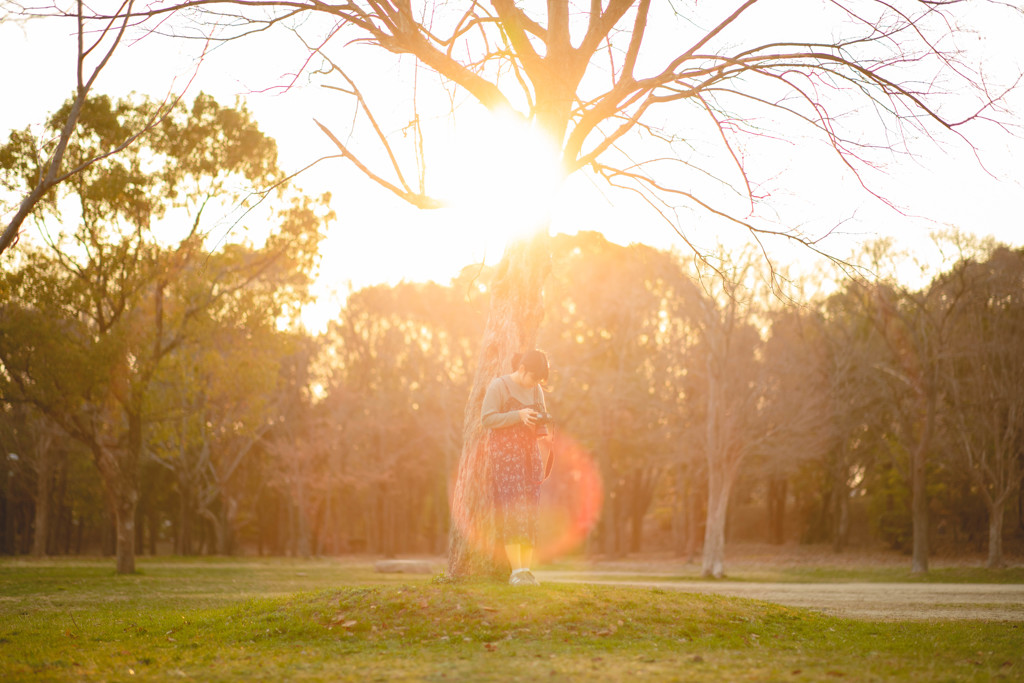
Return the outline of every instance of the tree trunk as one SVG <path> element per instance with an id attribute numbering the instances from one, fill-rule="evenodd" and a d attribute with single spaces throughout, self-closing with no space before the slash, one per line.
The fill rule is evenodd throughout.
<path id="1" fill-rule="evenodd" d="M 849 473 L 844 452 L 838 457 L 842 458 L 833 470 L 832 492 L 833 496 L 833 552 L 840 553 L 847 547 L 849 524 L 849 491 L 848 487 Z"/>
<path id="2" fill-rule="evenodd" d="M 149 491 L 145 489 L 140 492 L 139 503 L 136 507 L 135 532 L 134 546 L 140 553 L 144 552 L 145 546 L 146 518 L 148 513 L 149 503 Z"/>
<path id="3" fill-rule="evenodd" d="M 179 522 L 175 542 L 175 553 L 182 556 L 192 555 L 193 550 L 193 512 L 191 488 L 182 476 L 179 480 Z"/>
<path id="4" fill-rule="evenodd" d="M 841 488 L 835 489 L 836 501 L 836 511 L 833 547 L 834 552 L 839 553 L 843 552 L 846 548 L 848 544 L 849 534 L 849 492 L 844 481 Z"/>
<path id="5" fill-rule="evenodd" d="M 994 569 L 1003 567 L 1003 558 L 1002 543 L 1005 503 L 1004 499 L 999 499 L 993 504 L 989 506 L 989 527 L 988 550 L 987 568 Z"/>
<path id="6" fill-rule="evenodd" d="M 130 451 L 130 447 L 122 451 L 93 443 L 94 459 L 100 471 L 108 504 L 114 517 L 116 568 L 117 573 L 123 574 L 135 573 L 135 514 L 138 498 L 136 468 L 137 460 Z"/>
<path id="7" fill-rule="evenodd" d="M 160 516 L 155 508 L 151 508 L 150 512 L 147 516 L 149 545 L 148 552 L 151 556 L 157 555 L 157 546 L 159 534 L 160 522 Z"/>
<path id="8" fill-rule="evenodd" d="M 675 495 L 673 510 L 672 530 L 673 534 L 673 548 L 675 557 L 684 557 L 690 540 L 688 535 L 690 527 L 688 518 L 691 508 L 689 502 L 691 494 L 685 464 L 676 464 L 672 469 L 675 481 L 674 485 Z"/>
<path id="9" fill-rule="evenodd" d="M 117 543 L 116 550 L 116 573 L 121 574 L 130 574 L 135 572 L 135 510 L 137 503 L 137 498 L 132 491 L 130 494 L 122 496 L 115 509 L 116 539 Z"/>
<path id="10" fill-rule="evenodd" d="M 631 476 L 629 495 L 630 539 L 629 548 L 630 554 L 637 554 L 642 551 L 643 531 L 643 524 L 646 513 L 646 505 L 644 505 L 641 478 L 640 472 L 634 471 Z"/>
<path id="11" fill-rule="evenodd" d="M 486 388 L 492 379 L 510 371 L 511 358 L 515 353 L 532 349 L 543 315 L 542 289 L 550 267 L 549 239 L 546 229 L 531 238 L 510 244 L 495 272 L 491 290 L 490 310 L 482 341 L 474 381 L 464 414 L 463 443 L 452 499 L 452 521 L 449 538 L 448 573 L 452 578 L 496 574 L 500 566 L 495 554 L 497 540 L 490 470 L 486 457 L 485 442 L 486 433 L 481 424 L 480 412 Z"/>
<path id="12" fill-rule="evenodd" d="M 387 560 L 396 557 L 395 510 L 395 502 L 390 494 L 388 483 L 380 483 L 379 497 L 380 552 Z"/>
<path id="13" fill-rule="evenodd" d="M 721 465 L 709 462 L 709 482 L 707 518 L 703 553 L 702 576 L 718 579 L 724 577 L 724 557 L 726 524 L 731 481 Z"/>
<path id="14" fill-rule="evenodd" d="M 689 490 L 691 494 L 688 503 L 690 509 L 687 518 L 687 544 L 685 552 L 687 562 L 693 561 L 700 547 L 698 542 L 700 530 L 700 521 L 702 509 L 703 498 L 699 490 L 691 483 Z"/>
<path id="15" fill-rule="evenodd" d="M 784 520 L 788 483 L 786 477 L 772 476 L 768 484 L 768 518 L 770 543 L 780 545 L 784 543 Z"/>
<path id="16" fill-rule="evenodd" d="M 927 443 L 930 439 L 922 438 L 912 456 L 911 471 L 912 489 L 912 525 L 913 535 L 912 574 L 927 574 L 929 549 L 928 544 L 928 503 L 926 491 L 926 481 L 925 472 Z"/>
<path id="17" fill-rule="evenodd" d="M 227 555 L 227 524 L 225 518 L 225 513 L 226 501 L 222 499 L 221 509 L 216 512 L 209 510 L 204 510 L 204 516 L 209 522 L 213 532 L 213 554 L 222 556 Z"/>
<path id="18" fill-rule="evenodd" d="M 306 508 L 307 504 L 305 488 L 303 478 L 301 474 L 297 474 L 297 484 L 295 488 L 296 495 L 296 499 L 294 503 L 297 540 L 296 551 L 297 555 L 303 558 L 307 558 L 311 556 L 311 547 L 308 521 L 306 515 Z"/>
<path id="19" fill-rule="evenodd" d="M 34 525 L 34 531 L 31 557 L 42 557 L 46 555 L 47 543 L 50 533 L 50 525 L 53 476 L 53 465 L 52 454 L 48 453 L 40 453 L 40 458 L 37 464 L 37 484 Z"/>
<path id="20" fill-rule="evenodd" d="M 606 543 L 606 556 L 613 559 L 619 559 L 625 556 L 625 540 L 626 506 L 624 494 L 621 485 L 615 487 L 610 496 L 605 515 L 607 522 L 606 531 L 608 535 Z"/>

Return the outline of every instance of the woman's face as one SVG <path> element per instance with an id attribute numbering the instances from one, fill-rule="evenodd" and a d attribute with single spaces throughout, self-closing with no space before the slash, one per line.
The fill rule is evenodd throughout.
<path id="1" fill-rule="evenodd" d="M 527 387 L 531 388 L 540 384 L 542 380 L 538 379 L 531 371 L 527 370 L 523 366 L 523 373 L 524 382 Z"/>

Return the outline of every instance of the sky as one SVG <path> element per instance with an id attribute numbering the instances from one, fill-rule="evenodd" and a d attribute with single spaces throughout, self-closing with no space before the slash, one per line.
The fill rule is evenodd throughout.
<path id="1" fill-rule="evenodd" d="M 338 217 L 325 242 L 316 290 L 321 299 L 320 312 L 309 321 L 316 328 L 339 306 L 347 290 L 372 284 L 433 279 L 444 284 L 465 265 L 499 259 L 507 235 L 523 222 L 528 207 L 490 195 L 490 188 L 538 179 L 517 173 L 516 159 L 544 154 L 529 137 L 471 110 L 436 170 L 441 187 L 461 200 L 459 208 L 425 212 L 404 204 L 360 175 L 345 161 L 324 162 L 300 177 L 299 184 L 310 194 L 330 190 Z M 921 145 L 919 158 L 902 160 L 890 167 L 883 191 L 905 209 L 900 214 L 855 188 L 813 184 L 823 162 L 813 149 L 793 144 L 786 164 L 790 175 L 816 191 L 787 197 L 780 191 L 777 201 L 805 208 L 816 204 L 835 209 L 843 224 L 822 246 L 835 255 L 845 256 L 858 245 L 880 235 L 892 235 L 923 254 L 929 232 L 949 226 L 1016 244 L 1024 244 L 1024 175 L 1019 170 L 1024 147 L 1023 139 L 991 129 L 971 131 L 976 150 L 950 136 L 943 146 Z M 266 88 L 285 81 L 298 62 L 282 43 L 251 41 L 247 50 L 231 44 L 210 52 L 196 70 L 196 41 L 186 45 L 151 36 L 121 47 L 96 84 L 95 91 L 119 96 L 134 90 L 160 97 L 188 86 L 186 102 L 203 89 L 226 104 L 241 95 L 264 130 L 278 141 L 281 167 L 293 172 L 334 148 L 312 119 L 322 120 L 342 137 L 350 114 L 339 110 L 337 95 L 299 82 L 285 94 Z M 75 48 L 69 22 L 46 20 L 20 25 L 7 21 L 0 23 L 0 63 L 31 66 L 4 69 L 0 77 L 0 133 L 40 122 L 70 94 L 75 84 Z M 631 194 L 609 194 L 584 174 L 571 179 L 553 204 L 553 233 L 595 228 L 617 243 L 643 242 L 660 248 L 685 248 L 675 231 Z M 1020 25 L 989 23 L 977 39 L 977 50 L 996 73 L 1019 73 L 1022 66 L 1017 44 Z M 709 249 L 730 237 L 699 231 L 700 217 L 694 217 L 697 245 Z M 1018 91 L 1010 101 L 1024 124 L 1024 97 Z M 504 173 L 488 166 L 488 157 L 510 161 Z M 373 80 L 384 83 L 404 75 L 386 71 Z M 807 259 L 806 250 L 782 251 L 797 261 Z"/>

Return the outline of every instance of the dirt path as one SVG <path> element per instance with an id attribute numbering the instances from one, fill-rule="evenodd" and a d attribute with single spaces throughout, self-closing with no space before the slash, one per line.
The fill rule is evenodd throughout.
<path id="1" fill-rule="evenodd" d="M 661 581 L 656 578 L 638 580 L 633 577 L 616 578 L 614 574 L 601 572 L 587 573 L 551 571 L 537 573 L 540 581 L 624 585 L 666 589 L 697 593 L 712 593 L 767 601 L 784 605 L 814 609 L 831 615 L 871 620 L 976 619 L 980 620 L 1024 622 L 1024 584 L 863 583 L 780 583 L 684 581 Z"/>

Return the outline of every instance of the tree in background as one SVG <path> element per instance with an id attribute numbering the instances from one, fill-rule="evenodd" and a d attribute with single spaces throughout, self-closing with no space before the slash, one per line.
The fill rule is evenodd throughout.
<path id="1" fill-rule="evenodd" d="M 31 491 L 34 507 L 32 544 L 30 553 L 34 557 L 41 557 L 48 554 L 48 548 L 53 547 L 55 501 L 61 497 L 56 489 L 65 481 L 69 454 L 63 445 L 64 435 L 59 427 L 29 404 L 17 403 L 8 405 L 6 428 L 0 437 L 0 448 L 4 458 L 30 471 L 35 480 L 35 485 Z"/>
<path id="2" fill-rule="evenodd" d="M 966 259 L 931 285 L 942 294 L 948 290 L 956 305 L 951 314 L 949 348 L 943 362 L 944 412 L 950 423 L 951 446 L 958 466 L 966 471 L 984 501 L 988 514 L 988 566 L 994 569 L 1003 565 L 1004 512 L 1011 497 L 1019 491 L 1024 461 L 1024 355 L 1021 351 L 1021 341 L 1024 337 L 1024 251 L 1001 247 L 990 250 L 985 260 Z"/>
<path id="3" fill-rule="evenodd" d="M 447 149 L 447 135 L 430 129 L 431 106 L 442 102 L 450 115 L 465 99 L 532 124 L 552 142 L 563 175 L 590 169 L 609 184 L 639 193 L 667 218 L 686 241 L 700 245 L 700 231 L 737 228 L 757 239 L 776 234 L 814 247 L 817 236 L 782 228 L 767 208 L 786 145 L 799 134 L 822 144 L 871 191 L 873 179 L 866 172 L 881 154 L 913 147 L 914 140 L 957 131 L 996 115 L 1000 98 L 955 44 L 966 3 L 895 6 L 885 2 L 832 3 L 819 13 L 802 13 L 803 26 L 780 21 L 772 9 L 754 0 L 724 10 L 719 4 L 678 7 L 641 0 L 614 0 L 571 10 L 567 1 L 526 8 L 508 0 L 496 0 L 488 5 L 387 2 L 328 4 L 317 2 L 218 3 L 215 10 L 200 0 L 151 4 L 137 15 L 156 18 L 182 10 L 219 39 L 243 38 L 286 24 L 310 49 L 300 69 L 319 70 L 350 98 L 370 137 L 376 148 L 348 144 L 322 124 L 340 153 L 377 184 L 419 208 L 438 207 L 424 174 Z M 491 308 L 468 405 L 460 474 L 455 486 L 454 515 L 475 520 L 490 506 L 478 413 L 486 382 L 504 370 L 514 352 L 534 345 L 541 317 L 540 293 L 549 270 L 545 232 L 536 238 L 511 244 L 493 282 Z M 409 109 L 373 105 L 361 76 L 349 57 L 355 44 L 372 50 L 375 57 L 412 58 L 417 78 L 388 80 Z M 453 524 L 450 573 L 461 576 L 492 567 L 489 548 L 473 548 Z M 711 219 L 693 229 L 692 212 Z M 852 114 L 870 110 L 870 125 Z M 118 19 L 135 11 L 130 6 L 112 15 Z M 422 96 L 432 88 L 438 97 Z"/>
<path id="4" fill-rule="evenodd" d="M 705 456 L 707 471 L 707 510 L 703 551 L 702 575 L 721 579 L 724 574 L 725 532 L 730 495 L 738 476 L 741 464 L 771 436 L 772 427 L 762 419 L 762 374 L 758 359 L 762 339 L 751 314 L 758 304 L 756 293 L 758 275 L 753 262 L 748 259 L 736 264 L 724 263 L 698 274 L 704 287 L 703 291 L 693 286 L 700 303 L 694 322 L 699 332 L 689 379 L 691 395 L 703 397 L 697 412 L 698 438 Z"/>
<path id="5" fill-rule="evenodd" d="M 391 556 L 410 549 L 440 551 L 438 541 L 447 531 L 448 480 L 456 464 L 450 460 L 460 441 L 462 416 L 471 375 L 473 330 L 479 329 L 479 315 L 466 297 L 466 282 L 445 288 L 433 283 L 370 287 L 351 294 L 337 321 L 331 325 L 325 339 L 324 364 L 330 369 L 324 401 L 331 409 L 326 422 L 336 459 L 328 474 L 339 478 L 334 485 L 355 500 L 347 525 L 337 516 L 345 502 L 336 502 L 332 525 L 350 528 L 346 536 L 363 538 L 369 551 Z M 352 519 L 364 520 L 360 530 L 353 529 Z"/>
<path id="6" fill-rule="evenodd" d="M 22 267 L 5 275 L 4 328 L 0 335 L 0 353 L 8 395 L 33 403 L 70 435 L 87 445 L 103 478 L 108 504 L 116 520 L 118 572 L 133 572 L 139 463 L 146 449 L 147 426 L 151 419 L 148 394 L 164 362 L 194 333 L 201 319 L 229 307 L 253 289 L 272 292 L 260 312 L 280 318 L 292 311 L 303 296 L 315 255 L 323 218 L 308 199 L 282 212 L 279 225 L 259 250 L 229 244 L 212 263 L 204 249 L 203 208 L 213 201 L 232 201 L 229 184 L 246 179 L 265 183 L 277 175 L 275 143 L 261 134 L 245 110 L 226 109 L 202 94 L 189 110 L 179 109 L 143 142 L 77 173 L 74 184 L 61 185 L 65 195 L 52 195 L 39 215 L 48 243 L 45 248 L 19 255 Z M 153 111 L 150 103 L 100 97 L 87 101 L 79 118 L 79 132 L 65 152 L 69 159 L 92 158 L 112 139 L 119 139 Z M 23 139 L 13 138 L 2 150 L 5 165 L 30 184 L 36 158 Z M 175 225 L 182 236 L 174 247 L 166 247 L 153 235 L 157 219 L 180 217 L 188 217 Z M 63 222 L 64 213 L 77 208 L 75 221 Z"/>
<path id="7" fill-rule="evenodd" d="M 790 479 L 810 460 L 820 459 L 835 431 L 829 428 L 830 390 L 828 371 L 828 351 L 821 339 L 822 330 L 817 314 L 812 310 L 777 302 L 764 315 L 770 326 L 763 343 L 761 355 L 763 365 L 760 402 L 761 421 L 769 435 L 753 451 L 751 461 L 744 466 L 744 474 L 747 478 L 765 482 L 768 531 L 770 542 L 781 545 L 785 537 L 784 521 Z"/>
<path id="8" fill-rule="evenodd" d="M 869 291 L 852 282 L 825 299 L 820 305 L 814 323 L 824 385 L 820 400 L 827 413 L 824 425 L 826 439 L 820 462 L 823 479 L 816 487 L 821 494 L 820 508 L 811 513 L 822 527 L 812 533 L 813 537 L 830 537 L 834 551 L 841 552 L 848 545 L 851 521 L 850 503 L 855 494 L 863 492 L 868 471 L 875 465 L 875 454 L 886 450 L 886 413 L 888 392 L 884 374 L 878 370 L 878 360 L 885 352 L 882 339 L 872 321 Z"/>
<path id="9" fill-rule="evenodd" d="M 474 268 L 449 287 L 406 283 L 357 291 L 329 334 L 317 337 L 278 327 L 288 294 L 278 300 L 276 285 L 288 279 L 287 268 L 269 279 L 254 281 L 196 319 L 185 339 L 162 360 L 145 396 L 145 453 L 140 460 L 134 548 L 153 552 L 155 540 L 175 541 L 175 552 L 303 554 L 444 552 L 453 443 L 459 440 L 462 402 L 471 382 L 473 349 L 488 281 L 487 269 Z M 671 515 L 688 533 L 700 529 L 709 482 L 707 354 L 698 290 L 674 255 L 614 245 L 592 232 L 554 238 L 556 271 L 549 282 L 544 343 L 554 362 L 551 402 L 558 437 L 574 436 L 593 454 L 573 454 L 563 440 L 545 490 L 552 514 L 547 549 L 562 553 L 586 536 L 559 536 L 583 509 L 600 510 L 601 484 L 580 488 L 577 477 L 605 479 L 616 494 L 596 528 L 589 516 L 575 531 L 591 532 L 587 552 L 604 556 L 670 548 Z M 721 433 L 753 443 L 738 466 L 726 508 L 727 541 L 779 539 L 777 526 L 790 500 L 800 512 L 801 543 L 831 543 L 835 550 L 866 543 L 910 551 L 913 523 L 903 422 L 917 415 L 913 393 L 894 390 L 891 350 L 875 323 L 872 292 L 852 282 L 829 297 L 792 308 L 756 305 L 737 310 L 755 361 L 735 370 L 737 381 L 720 385 Z M 64 341 L 73 324 L 56 306 L 40 311 L 25 307 L 20 292 L 68 291 L 60 279 L 48 284 L 41 269 L 49 262 L 19 250 L 22 267 L 4 276 L 0 344 L 9 368 L 29 364 L 32 394 L 6 383 L 0 412 L 2 552 L 28 554 L 45 540 L 46 553 L 115 552 L 114 530 L 102 498 L 105 486 L 81 443 L 59 437 L 60 450 L 46 450 L 46 417 L 27 399 L 51 395 L 48 410 L 76 415 L 103 401 L 108 369 L 98 351 Z M 1019 553 L 1019 538 L 1007 528 L 994 538 L 984 495 L 1003 502 L 1013 531 L 1020 471 L 1012 456 L 1015 393 L 1014 359 L 999 349 L 1016 349 L 1016 250 L 974 251 L 927 286 L 965 292 L 953 309 L 939 375 L 943 386 L 925 496 L 945 552 L 972 552 L 1004 542 Z M 208 276 L 222 286 L 230 284 L 220 250 L 207 256 L 208 269 L 183 270 L 163 301 L 168 316 L 186 300 L 179 292 L 203 288 Z M 46 454 L 57 456 L 48 494 L 43 493 Z M 252 254 L 238 246 L 227 261 Z M 744 420 L 728 417 L 739 406 Z"/>
<path id="10" fill-rule="evenodd" d="M 97 79 L 129 36 L 148 29 L 136 14 L 134 0 L 122 0 L 113 16 L 96 16 L 79 0 L 71 14 L 64 14 L 64 9 L 53 8 L 53 15 L 75 20 L 77 37 L 75 62 L 76 86 L 72 98 L 50 121 L 43 134 L 37 137 L 28 129 L 12 134 L 12 139 L 33 150 L 35 159 L 25 164 L 33 173 L 24 184 L 0 182 L 0 189 L 13 191 L 20 196 L 16 210 L 0 203 L 3 218 L 0 222 L 0 255 L 16 244 L 25 221 L 45 203 L 52 202 L 58 185 L 74 180 L 93 166 L 129 148 L 161 122 L 178 105 L 179 97 L 171 95 L 113 136 L 104 138 L 101 145 L 92 147 L 87 153 L 68 156 L 67 151 L 76 147 L 75 136 L 87 135 L 89 124 L 82 121 L 83 113 L 94 96 L 93 87 Z M 0 6 L 0 21 L 16 22 L 31 19 L 33 12 L 20 3 L 2 2 Z M 0 151 L 0 167 L 8 164 Z"/>
<path id="11" fill-rule="evenodd" d="M 912 549 L 912 572 L 918 574 L 928 572 L 929 544 L 929 507 L 927 489 L 929 457 L 933 450 L 941 424 L 940 419 L 941 374 L 948 348 L 951 315 L 964 290 L 940 292 L 933 286 L 916 292 L 891 280 L 863 284 L 871 294 L 870 309 L 873 322 L 887 349 L 887 362 L 879 368 L 885 373 L 891 394 L 889 405 L 893 407 L 890 447 L 900 454 L 905 454 L 907 463 L 903 475 L 911 491 Z M 898 465 L 904 458 L 897 457 L 892 460 Z"/>
<path id="12" fill-rule="evenodd" d="M 679 298 L 679 285 L 684 276 L 671 254 L 640 245 L 624 247 L 609 242 L 599 233 L 583 232 L 573 236 L 557 235 L 552 244 L 553 273 L 545 288 L 547 326 L 539 340 L 553 363 L 552 407 L 558 414 L 558 428 L 573 432 L 596 458 L 605 484 L 603 511 L 596 544 L 606 556 L 619 556 L 641 550 L 643 521 L 656 487 L 674 449 L 669 445 L 672 423 L 664 409 L 678 396 L 679 386 L 670 379 L 672 370 L 664 365 L 675 358 L 669 351 L 680 341 L 669 336 L 667 301 Z"/>

